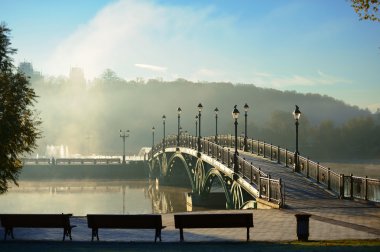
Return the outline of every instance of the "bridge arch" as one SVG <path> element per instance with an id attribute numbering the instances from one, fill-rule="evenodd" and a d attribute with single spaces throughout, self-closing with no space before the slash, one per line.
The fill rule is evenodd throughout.
<path id="1" fill-rule="evenodd" d="M 164 151 L 161 156 L 161 161 L 160 166 L 161 170 L 160 168 L 161 175 L 166 176 L 168 169 L 168 164 L 166 154 Z"/>
<path id="2" fill-rule="evenodd" d="M 188 178 L 189 178 L 192 190 L 194 191 L 195 187 L 194 178 L 193 180 L 192 172 L 189 168 L 189 167 L 184 157 L 181 152 L 177 152 L 173 155 L 172 155 L 167 163 L 167 173 L 162 175 L 166 176 L 172 173 L 173 171 L 175 160 L 178 159 L 182 164 L 186 171 Z"/>
<path id="3" fill-rule="evenodd" d="M 234 181 L 231 187 L 232 202 L 233 202 L 234 209 L 239 209 L 243 206 L 244 202 L 243 193 L 240 185 L 235 181 Z"/>
<path id="4" fill-rule="evenodd" d="M 149 176 L 152 177 L 159 177 L 161 170 L 161 166 L 162 168 L 161 162 L 159 157 L 154 157 L 149 163 L 149 167 L 150 171 Z"/>
<path id="5" fill-rule="evenodd" d="M 230 180 L 224 176 L 214 167 L 213 167 L 206 173 L 204 182 L 204 186 L 202 190 L 202 194 L 209 194 L 211 190 L 212 185 L 215 179 L 218 179 L 223 188 L 223 190 L 225 194 L 226 200 L 226 204 L 229 208 L 233 205 L 232 203 L 232 199 L 230 191 L 226 182 L 226 180 Z"/>

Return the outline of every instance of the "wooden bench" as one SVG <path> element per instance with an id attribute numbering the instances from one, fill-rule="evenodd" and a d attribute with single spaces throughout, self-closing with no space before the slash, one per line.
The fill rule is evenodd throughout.
<path id="1" fill-rule="evenodd" d="M 152 214 L 130 215 L 106 215 L 88 214 L 87 217 L 88 227 L 92 229 L 92 242 L 95 236 L 99 242 L 99 235 L 98 230 L 99 228 L 118 229 L 155 229 L 155 243 L 158 237 L 161 242 L 161 230 L 166 227 L 162 225 L 162 219 L 161 215 Z"/>
<path id="2" fill-rule="evenodd" d="M 70 225 L 70 218 L 73 214 L 0 214 L 0 218 L 1 224 L 5 229 L 4 240 L 6 239 L 9 234 L 13 240 L 14 239 L 13 228 L 63 228 L 63 242 L 67 236 L 72 240 L 71 232 L 72 228 L 77 227 L 74 225 Z"/>
<path id="3" fill-rule="evenodd" d="M 249 239 L 249 229 L 254 226 L 253 223 L 253 215 L 250 213 L 233 213 L 229 214 L 178 214 L 174 215 L 175 224 L 175 228 L 180 229 L 180 241 L 184 241 L 183 230 L 185 228 L 236 228 L 243 227 L 247 228 L 247 242 Z"/>

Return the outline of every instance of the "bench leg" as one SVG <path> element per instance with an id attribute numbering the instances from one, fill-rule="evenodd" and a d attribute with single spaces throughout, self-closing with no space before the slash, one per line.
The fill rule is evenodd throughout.
<path id="1" fill-rule="evenodd" d="M 155 243 L 157 240 L 158 237 L 160 242 L 162 241 L 161 236 L 161 229 L 157 228 L 155 232 Z"/>
<path id="2" fill-rule="evenodd" d="M 74 226 L 73 226 L 69 228 L 64 228 L 63 239 L 63 241 L 65 241 L 65 237 L 69 237 L 71 241 L 72 239 L 71 231 Z"/>
<path id="3" fill-rule="evenodd" d="M 247 241 L 249 241 L 250 237 L 249 231 L 249 227 L 247 227 Z"/>
<path id="4" fill-rule="evenodd" d="M 96 236 L 97 240 L 98 241 L 99 241 L 98 230 L 98 228 L 92 228 L 92 240 L 90 241 L 93 241 L 95 236 Z"/>
<path id="5" fill-rule="evenodd" d="M 6 240 L 7 236 L 10 235 L 12 239 L 14 239 L 13 230 L 12 226 L 11 228 L 5 228 L 4 236 L 4 240 Z"/>
<path id="6" fill-rule="evenodd" d="M 184 241 L 183 230 L 184 229 L 180 228 L 180 241 L 183 242 Z"/>

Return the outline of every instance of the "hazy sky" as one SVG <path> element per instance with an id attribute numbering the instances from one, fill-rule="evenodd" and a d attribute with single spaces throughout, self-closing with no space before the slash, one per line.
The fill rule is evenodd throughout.
<path id="1" fill-rule="evenodd" d="M 0 21 L 4 21 L 12 30 L 12 45 L 18 49 L 16 64 L 24 60 L 32 62 L 35 68 L 45 75 L 68 75 L 71 66 L 82 67 L 88 80 L 98 76 L 107 68 L 113 69 L 119 76 L 128 79 L 161 77 L 166 80 L 184 78 L 195 81 L 229 81 L 235 83 L 252 83 L 258 86 L 286 90 L 326 94 L 345 101 L 350 104 L 374 110 L 380 106 L 380 23 L 359 21 L 348 0 L 336 0 L 242 1 L 170 0 L 61 0 L 0 0 Z"/>

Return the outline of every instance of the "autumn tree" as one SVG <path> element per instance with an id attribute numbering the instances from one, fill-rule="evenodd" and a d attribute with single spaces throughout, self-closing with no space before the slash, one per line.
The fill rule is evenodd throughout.
<path id="1" fill-rule="evenodd" d="M 351 5 L 359 16 L 360 20 L 369 20 L 376 21 L 380 22 L 380 16 L 378 12 L 379 11 L 380 3 L 378 0 L 351 0 Z"/>
<path id="2" fill-rule="evenodd" d="M 27 153 L 31 153 L 36 146 L 36 141 L 40 136 L 40 132 L 38 128 L 41 122 L 37 117 L 37 112 L 32 108 L 36 100 L 36 95 L 34 91 L 31 87 L 28 78 L 22 73 L 18 73 L 13 64 L 12 56 L 17 50 L 11 47 L 11 43 L 9 38 L 10 30 L 3 22 L 0 26 L 0 194 L 6 192 L 9 186 L 9 182 L 17 185 L 18 176 L 22 167 L 21 156 Z"/>

